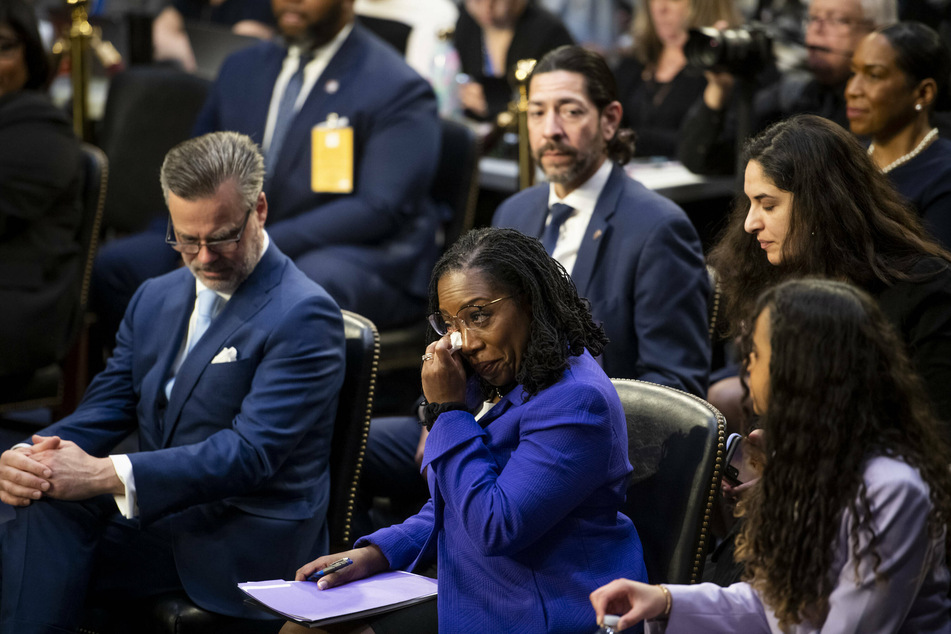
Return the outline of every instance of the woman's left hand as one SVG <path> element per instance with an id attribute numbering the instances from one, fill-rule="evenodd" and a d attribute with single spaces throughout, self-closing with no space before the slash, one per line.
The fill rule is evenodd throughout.
<path id="1" fill-rule="evenodd" d="M 432 358 L 423 361 L 421 373 L 421 378 L 424 395 L 429 403 L 466 402 L 467 375 L 459 351 L 451 352 L 450 336 L 446 335 L 429 345 L 426 349 L 426 355 L 432 354 Z"/>

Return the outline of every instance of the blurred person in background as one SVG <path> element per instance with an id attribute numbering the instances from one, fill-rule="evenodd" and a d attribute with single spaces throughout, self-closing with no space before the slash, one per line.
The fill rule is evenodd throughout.
<path id="1" fill-rule="evenodd" d="M 197 70 L 195 55 L 185 26 L 187 21 L 199 21 L 229 27 L 235 34 L 267 40 L 275 35 L 275 21 L 269 0 L 173 0 L 161 10 L 152 23 L 153 56 L 155 61 L 170 61 L 178 63 L 186 71 L 192 73 Z"/>
<path id="2" fill-rule="evenodd" d="M 479 119 L 491 119 L 500 113 L 506 111 L 513 96 L 513 88 L 509 81 L 509 75 L 518 61 L 525 58 L 539 59 L 547 52 L 562 45 L 574 43 L 571 36 L 558 18 L 544 9 L 534 5 L 530 0 L 465 0 L 455 29 L 454 43 L 460 57 L 461 70 L 469 80 L 460 84 L 460 99 L 467 115 Z"/>
<path id="3" fill-rule="evenodd" d="M 886 174 L 898 190 L 919 212 L 928 231 L 946 248 L 951 248 L 951 141 L 939 137 L 932 119 L 933 111 L 947 109 L 949 76 L 951 72 L 951 54 L 935 31 L 921 23 L 903 22 L 885 28 L 864 37 L 852 58 L 852 75 L 846 87 L 847 113 L 851 130 L 857 135 L 872 139 L 868 151 L 876 165 Z"/>
<path id="4" fill-rule="evenodd" d="M 739 25 L 739 16 L 733 5 L 733 0 L 645 0 L 637 5 L 633 27 L 634 47 L 632 53 L 623 57 L 615 70 L 620 101 L 624 107 L 623 125 L 637 130 L 635 156 L 676 156 L 681 124 L 691 106 L 701 97 L 707 82 L 701 70 L 688 66 L 684 50 L 690 28 L 719 24 L 725 27 Z"/>
<path id="5" fill-rule="evenodd" d="M 84 257 L 78 239 L 83 212 L 77 199 L 82 175 L 79 143 L 66 116 L 52 104 L 46 93 L 50 77 L 50 63 L 38 30 L 32 7 L 22 0 L 4 0 L 0 5 L 0 306 L 0 395 L 13 396 L 29 381 L 35 370 L 65 356 L 80 290 Z"/>
<path id="6" fill-rule="evenodd" d="M 755 92 L 753 100 L 750 133 L 755 134 L 772 123 L 797 113 L 816 114 L 846 127 L 847 123 L 844 89 L 849 76 L 852 55 L 861 40 L 874 29 L 897 22 L 896 0 L 812 0 L 805 21 L 805 42 L 807 50 L 807 71 L 784 73 L 779 80 Z M 731 103 L 736 78 L 728 72 L 707 72 L 708 81 L 702 97 L 693 107 L 685 119 L 678 146 L 678 158 L 691 171 L 704 174 L 728 174 L 734 172 L 737 126 L 736 105 Z"/>

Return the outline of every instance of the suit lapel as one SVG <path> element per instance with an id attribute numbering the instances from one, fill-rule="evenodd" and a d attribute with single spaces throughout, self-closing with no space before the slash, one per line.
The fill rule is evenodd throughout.
<path id="1" fill-rule="evenodd" d="M 353 69 L 362 61 L 361 50 L 364 36 L 357 24 L 334 55 L 314 85 L 291 125 L 284 143 L 275 174 L 298 174 L 291 167 L 305 161 L 310 162 L 311 129 L 316 125 L 326 120 L 329 113 L 336 112 L 341 116 L 348 116 L 348 112 L 343 111 L 348 104 L 342 95 L 348 94 L 346 82 L 355 81 L 358 71 Z M 356 123 L 351 119 L 350 126 Z"/>
<path id="2" fill-rule="evenodd" d="M 501 226 L 509 226 L 523 233 L 541 239 L 548 212 L 548 205 L 549 185 L 540 185 L 532 189 L 526 191 L 524 203 L 519 203 L 519 209 L 514 210 L 514 214 L 510 214 L 510 224 Z"/>
<path id="3" fill-rule="evenodd" d="M 571 276 L 581 296 L 586 296 L 588 287 L 596 263 L 611 230 L 611 218 L 617 210 L 618 201 L 623 188 L 623 179 L 627 177 L 620 166 L 614 165 L 608 180 L 599 196 L 594 210 L 582 240 Z"/>
<path id="4" fill-rule="evenodd" d="M 165 385 L 169 378 L 172 366 L 186 336 L 189 319 L 194 307 L 195 295 L 194 277 L 189 273 L 180 276 L 182 281 L 172 292 L 168 293 L 167 301 L 163 303 L 161 311 L 156 320 L 155 324 L 170 324 L 171 332 L 162 333 L 162 339 L 157 351 L 156 364 L 162 371 L 153 374 L 149 385 L 143 385 L 143 394 L 155 394 L 153 402 L 158 423 L 155 427 L 141 426 L 142 430 L 158 428 L 164 434 L 165 421 L 166 417 L 162 415 L 162 405 L 165 401 Z M 159 446 L 159 438 L 155 437 L 150 441 L 150 446 Z M 157 335 L 153 332 L 148 332 L 143 336 L 151 338 Z"/>
<path id="5" fill-rule="evenodd" d="M 191 395 L 199 379 L 214 357 L 233 333 L 253 318 L 270 300 L 269 292 L 281 279 L 281 253 L 271 244 L 252 274 L 238 289 L 184 360 L 177 374 L 170 398 L 163 431 L 163 446 L 168 446 L 172 434 L 179 421 L 184 404 Z"/>
<path id="6" fill-rule="evenodd" d="M 243 100 L 246 114 L 249 125 L 244 129 L 252 131 L 255 142 L 262 143 L 264 135 L 271 98 L 277 78 L 281 71 L 286 50 L 279 46 L 272 44 L 265 55 L 262 65 L 252 73 L 246 75 L 247 81 L 246 94 L 267 97 Z"/>

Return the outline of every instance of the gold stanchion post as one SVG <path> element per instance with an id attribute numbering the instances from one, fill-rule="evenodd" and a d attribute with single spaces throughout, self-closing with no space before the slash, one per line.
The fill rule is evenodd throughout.
<path id="1" fill-rule="evenodd" d="M 518 128 L 518 143 L 519 189 L 525 189 L 533 185 L 535 172 L 529 140 L 527 124 L 528 98 L 528 80 L 536 63 L 535 59 L 518 60 L 516 65 L 515 76 L 518 83 L 519 97 L 517 112 Z"/>
<path id="2" fill-rule="evenodd" d="M 69 49 L 71 73 L 73 116 L 73 125 L 75 134 L 81 139 L 89 141 L 90 137 L 88 111 L 88 99 L 90 72 L 88 57 L 89 42 L 93 34 L 93 29 L 88 20 L 88 14 L 87 10 L 88 0 L 66 0 L 67 4 L 71 10 L 71 25 L 69 37 Z"/>

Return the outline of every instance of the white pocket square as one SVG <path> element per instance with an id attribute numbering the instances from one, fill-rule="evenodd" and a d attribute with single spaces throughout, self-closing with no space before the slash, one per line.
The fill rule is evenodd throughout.
<path id="1" fill-rule="evenodd" d="M 229 347 L 221 350 L 211 361 L 212 364 L 227 363 L 233 362 L 237 360 L 237 350 L 233 347 Z"/>

